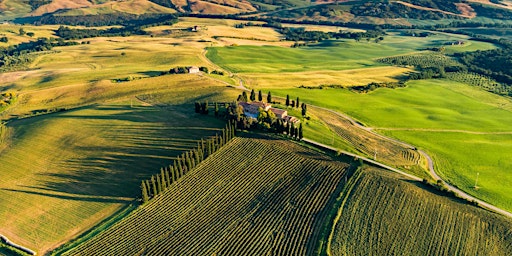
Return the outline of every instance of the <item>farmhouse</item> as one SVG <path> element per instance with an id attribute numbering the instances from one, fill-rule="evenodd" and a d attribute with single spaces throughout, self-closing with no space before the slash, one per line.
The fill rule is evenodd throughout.
<path id="1" fill-rule="evenodd" d="M 285 110 L 280 109 L 271 107 L 271 104 L 266 103 L 257 101 L 253 101 L 255 102 L 241 102 L 237 103 L 244 109 L 244 115 L 251 118 L 258 118 L 260 108 L 266 111 L 270 110 L 271 111 L 275 114 L 277 118 L 286 122 L 297 123 L 301 121 L 299 119 L 292 116 L 288 116 L 288 112 Z"/>
<path id="2" fill-rule="evenodd" d="M 188 70 L 190 74 L 192 74 L 199 73 L 200 71 L 200 69 L 196 66 L 190 66 Z"/>

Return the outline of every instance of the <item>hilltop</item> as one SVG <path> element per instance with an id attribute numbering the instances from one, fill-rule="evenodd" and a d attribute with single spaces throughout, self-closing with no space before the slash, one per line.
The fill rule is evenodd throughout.
<path id="1" fill-rule="evenodd" d="M 392 1 L 388 0 L 366 1 L 340 1 L 330 0 L 320 1 L 292 0 L 282 1 L 248 0 L 209 0 L 117 0 L 113 1 L 97 0 L 73 0 L 69 1 L 59 0 L 30 1 L 14 0 L 4 0 L 0 2 L 1 19 L 9 20 L 19 18 L 51 16 L 74 16 L 108 14 L 131 14 L 180 13 L 184 15 L 228 15 L 249 18 L 282 19 L 290 21 L 333 22 L 346 22 L 376 24 L 387 24 L 407 26 L 413 25 L 440 24 L 456 21 L 507 23 L 512 19 L 512 1 L 472 0 L 468 1 L 460 0 L 447 1 L 435 0 L 416 0 Z M 22 19 L 21 22 L 34 21 L 30 19 Z"/>

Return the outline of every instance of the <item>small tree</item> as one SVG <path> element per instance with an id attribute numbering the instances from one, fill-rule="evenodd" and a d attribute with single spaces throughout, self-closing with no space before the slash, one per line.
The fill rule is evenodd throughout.
<path id="1" fill-rule="evenodd" d="M 246 92 L 244 91 L 242 94 L 242 101 L 247 102 L 248 102 L 248 97 Z"/>
<path id="2" fill-rule="evenodd" d="M 302 115 L 304 118 L 307 114 L 307 107 L 305 103 L 303 103 L 302 106 Z"/>
<path id="3" fill-rule="evenodd" d="M 19 35 L 25 35 L 26 33 L 24 29 L 22 28 L 20 28 L 19 31 Z"/>
<path id="4" fill-rule="evenodd" d="M 216 101 L 215 104 L 214 111 L 215 117 L 218 117 L 219 115 L 219 109 L 218 104 Z"/>
<path id="5" fill-rule="evenodd" d="M 291 105 L 292 108 L 295 107 L 295 102 L 296 101 L 292 100 Z"/>
<path id="6" fill-rule="evenodd" d="M 298 129 L 298 139 L 301 140 L 303 139 L 303 127 L 301 122 Z"/>
<path id="7" fill-rule="evenodd" d="M 144 203 L 148 202 L 149 198 L 148 193 L 145 182 L 143 180 L 141 184 L 142 196 L 142 202 Z"/>
<path id="8" fill-rule="evenodd" d="M 157 184 L 156 184 L 154 176 L 151 177 L 151 182 L 152 186 L 153 196 L 154 196 L 158 195 Z"/>
<path id="9" fill-rule="evenodd" d="M 195 103 L 195 113 L 200 113 L 201 111 L 201 106 L 199 102 L 195 102 L 194 105 Z"/>
<path id="10" fill-rule="evenodd" d="M 262 102 L 263 99 L 261 89 L 258 93 L 258 101 Z"/>
<path id="11" fill-rule="evenodd" d="M 272 102 L 272 98 L 270 90 L 267 95 L 267 102 L 270 103 Z"/>
<path id="12" fill-rule="evenodd" d="M 295 106 L 298 108 L 299 106 L 299 97 L 296 98 Z"/>
<path id="13" fill-rule="evenodd" d="M 255 101 L 256 97 L 254 89 L 252 89 L 251 92 L 250 99 L 251 101 Z"/>
<path id="14" fill-rule="evenodd" d="M 286 100 L 285 103 L 287 107 L 288 105 L 289 107 L 290 103 L 289 95 L 286 96 Z"/>

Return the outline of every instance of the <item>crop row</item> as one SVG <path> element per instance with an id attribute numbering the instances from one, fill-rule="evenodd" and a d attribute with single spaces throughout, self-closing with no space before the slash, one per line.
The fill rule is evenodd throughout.
<path id="1" fill-rule="evenodd" d="M 335 227 L 335 237 L 331 245 L 332 255 L 512 255 L 512 222 L 505 218 L 461 202 L 432 193 L 417 185 L 386 176 L 382 172 L 368 171 L 361 176 L 343 208 L 341 217 Z"/>
<path id="2" fill-rule="evenodd" d="M 375 157 L 388 163 L 399 166 L 410 166 L 419 165 L 421 157 L 419 153 L 411 148 L 405 147 L 397 143 L 387 140 L 385 140 L 378 136 L 362 129 L 357 128 L 347 121 L 339 117 L 331 117 L 323 119 L 331 128 L 338 135 L 359 151 L 371 157 Z"/>
<path id="3" fill-rule="evenodd" d="M 327 157 L 289 142 L 266 138 L 235 138 L 229 143 L 173 184 L 166 190 L 116 225 L 69 252 L 69 254 L 92 255 L 131 255 L 136 254 L 159 255 L 261 255 L 265 254 L 288 255 L 309 255 L 314 251 L 321 221 L 325 219 L 324 209 L 336 188 L 343 185 L 342 181 L 348 165 L 331 159 Z"/>

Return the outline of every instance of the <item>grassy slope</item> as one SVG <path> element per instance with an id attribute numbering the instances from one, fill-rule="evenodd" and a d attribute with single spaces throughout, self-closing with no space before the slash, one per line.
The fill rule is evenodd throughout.
<path id="1" fill-rule="evenodd" d="M 27 119 L 11 123 L 9 127 L 14 130 L 10 145 L 2 151 L 0 163 L 3 171 L 3 181 L 0 191 L 1 219 L 2 233 L 14 240 L 39 251 L 44 251 L 76 234 L 124 205 L 131 203 L 134 197 L 139 195 L 139 181 L 158 171 L 160 167 L 171 163 L 173 158 L 182 151 L 195 146 L 195 140 L 216 133 L 208 127 L 221 127 L 223 123 L 216 120 L 188 117 L 193 114 L 192 105 L 178 106 L 166 110 L 138 104 L 139 103 L 121 102 L 82 108 L 78 110 Z M 201 95 L 197 90 L 186 90 L 185 94 Z M 175 101 L 179 100 L 180 93 L 170 93 Z"/>
<path id="2" fill-rule="evenodd" d="M 380 131 L 428 150 L 435 157 L 437 169 L 443 176 L 462 189 L 483 199 L 511 210 L 511 185 L 505 181 L 511 179 L 507 171 L 510 167 L 507 161 L 510 144 L 510 134 L 498 134 L 502 132 L 511 132 L 512 118 L 511 100 L 459 83 L 444 80 L 410 81 L 407 88 L 395 89 L 380 89 L 368 94 L 357 94 L 346 90 L 332 89 L 317 90 L 297 89 L 273 90 L 274 94 L 283 95 L 288 94 L 301 97 L 302 101 L 338 110 L 349 114 L 370 126 L 381 128 Z M 482 189 L 475 191 L 469 187 L 474 183 L 476 172 L 481 172 L 480 180 Z M 497 134 L 473 134 L 462 131 L 482 133 L 499 133 Z M 479 150 L 477 145 L 486 150 Z"/>
<path id="3" fill-rule="evenodd" d="M 341 209 L 341 216 L 334 228 L 334 238 L 331 244 L 331 255 L 486 255 L 510 255 L 512 251 L 512 223 L 509 219 L 457 201 L 453 199 L 437 195 L 435 191 L 428 191 L 420 184 L 397 179 L 397 175 L 377 170 L 367 169 L 362 175 L 349 195 L 346 202 Z"/>
<path id="4" fill-rule="evenodd" d="M 205 65 L 200 56 L 204 43 L 183 43 L 184 39 L 139 37 L 122 38 L 101 38 L 89 39 L 92 44 L 54 48 L 58 52 L 40 56 L 33 65 L 34 70 L 1 74 L 2 83 L 21 94 L 16 105 L 2 113 L 4 118 L 22 116 L 36 110 L 66 107 L 83 107 L 75 110 L 10 122 L 8 126 L 13 136 L 2 145 L 0 155 L 3 176 L 0 191 L 0 215 L 2 220 L 0 232 L 10 239 L 39 252 L 43 252 L 67 240 L 103 219 L 133 200 L 138 195 L 140 179 L 156 172 L 182 150 L 195 145 L 194 140 L 214 133 L 209 127 L 221 127 L 223 122 L 208 119 L 189 117 L 193 110 L 192 102 L 196 100 L 213 99 L 224 101 L 236 98 L 237 92 L 220 83 L 195 75 L 184 75 L 151 77 L 174 66 Z M 145 79 L 113 84 L 109 79 L 124 78 L 128 76 L 140 77 Z M 154 104 L 161 105 L 165 108 L 156 108 L 140 103 L 132 96 L 138 96 Z"/>
<path id="5" fill-rule="evenodd" d="M 301 84 L 312 85 L 316 82 L 334 81 L 335 76 L 328 77 L 328 75 L 337 72 L 332 70 L 343 68 L 359 68 L 362 63 L 372 66 L 372 58 L 382 56 L 414 51 L 426 47 L 437 46 L 467 37 L 442 33 L 428 38 L 419 38 L 388 36 L 382 43 L 384 47 L 374 44 L 347 42 L 339 43 L 337 47 L 312 47 L 296 49 L 287 48 L 246 46 L 242 47 L 214 48 L 207 55 L 224 67 L 237 72 L 253 87 L 269 90 L 283 97 L 288 94 L 294 97 L 298 96 L 305 102 L 338 110 L 346 113 L 371 126 L 389 129 L 438 129 L 463 130 L 483 132 L 497 132 L 510 131 L 512 118 L 509 100 L 458 83 L 441 80 L 410 82 L 408 88 L 391 90 L 383 89 L 367 94 L 359 94 L 336 89 L 312 90 L 293 88 Z M 503 177 L 510 177 L 506 174 L 507 166 L 493 160 L 504 158 L 507 150 L 490 150 L 498 155 L 491 157 L 485 157 L 486 152 L 476 158 L 469 154 L 463 154 L 446 150 L 430 150 L 440 162 L 437 166 L 441 173 L 452 182 L 465 190 L 510 210 L 509 188 L 508 184 L 498 185 Z M 389 130 L 389 133 L 429 150 L 429 145 L 437 142 L 432 138 L 412 131 L 402 132 Z M 480 168 L 500 175 L 486 175 L 486 189 L 477 192 L 467 189 L 471 179 Z M 491 44 L 471 41 L 463 46 L 446 47 L 449 52 L 494 48 Z M 463 140 L 450 139 L 454 132 L 435 135 L 444 142 L 437 144 L 450 148 L 464 148 Z M 508 135 L 496 135 L 491 137 L 482 135 L 478 138 L 488 145 L 501 140 L 500 149 L 507 149 Z M 362 71 L 360 76 L 352 70 L 346 70 L 357 81 L 363 81 L 369 74 Z M 465 136 L 469 141 L 478 140 L 472 134 L 456 135 Z M 337 81 L 346 81 L 349 76 L 344 76 Z M 454 165 L 444 165 L 445 162 L 454 162 Z M 375 47 L 365 51 L 367 45 Z M 291 71 L 282 76 L 281 71 Z M 379 81 L 377 73 L 374 80 Z M 251 65 L 243 65 L 245 61 Z M 467 168 L 468 164 L 475 168 Z M 355 56 L 363 57 L 356 60 Z"/>

